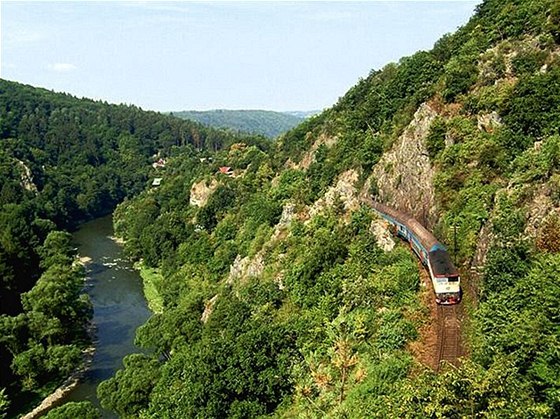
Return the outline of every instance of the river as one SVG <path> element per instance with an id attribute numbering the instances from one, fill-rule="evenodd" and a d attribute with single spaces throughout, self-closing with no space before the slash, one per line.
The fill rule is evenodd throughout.
<path id="1" fill-rule="evenodd" d="M 91 366 L 81 383 L 66 396 L 62 402 L 90 400 L 96 407 L 100 408 L 96 395 L 96 387 L 102 381 L 112 376 L 122 365 L 122 358 L 129 354 L 143 351 L 134 344 L 135 330 L 146 321 L 151 314 L 148 308 L 143 294 L 142 281 L 138 273 L 124 256 L 122 247 L 112 239 L 113 232 L 111 215 L 84 224 L 73 236 L 80 257 L 86 257 L 92 260 L 86 264 L 87 276 L 85 286 L 94 308 L 93 321 L 96 327 L 94 344 L 96 349 Z M 116 418 L 117 416 L 111 412 L 102 409 L 103 418 Z"/>

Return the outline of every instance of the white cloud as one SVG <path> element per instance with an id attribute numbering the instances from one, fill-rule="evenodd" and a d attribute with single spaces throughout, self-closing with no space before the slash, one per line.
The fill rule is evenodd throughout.
<path id="1" fill-rule="evenodd" d="M 7 44 L 15 44 L 13 45 L 34 43 L 45 39 L 45 34 L 38 30 L 19 28 L 14 30 L 8 30 L 5 36 L 5 40 Z"/>
<path id="2" fill-rule="evenodd" d="M 56 72 L 62 73 L 66 73 L 71 72 L 77 69 L 77 68 L 74 64 L 68 63 L 56 63 L 52 64 L 48 65 L 49 70 Z"/>

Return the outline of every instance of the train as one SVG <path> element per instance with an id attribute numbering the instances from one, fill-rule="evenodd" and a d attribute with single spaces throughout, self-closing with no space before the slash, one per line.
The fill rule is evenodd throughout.
<path id="1" fill-rule="evenodd" d="M 443 305 L 450 305 L 459 303 L 462 296 L 460 274 L 452 262 L 448 252 L 445 247 L 437 240 L 433 234 L 412 217 L 383 204 L 377 202 L 373 200 L 369 200 L 369 205 L 384 219 L 391 225 L 396 235 L 401 237 L 409 243 L 411 248 L 423 264 L 428 270 L 433 286 L 437 303 Z"/>

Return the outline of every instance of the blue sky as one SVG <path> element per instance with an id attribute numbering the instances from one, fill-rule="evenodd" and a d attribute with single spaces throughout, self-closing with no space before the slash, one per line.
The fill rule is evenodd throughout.
<path id="1" fill-rule="evenodd" d="M 227 109 L 312 110 L 328 108 L 353 85 L 372 70 L 422 49 L 430 49 L 439 37 L 466 23 L 480 1 L 338 2 L 156 2 L 152 1 L 88 2 L 32 2 L 3 0 L 1 6 L 1 78 L 114 103 L 128 103 L 157 111 Z"/>

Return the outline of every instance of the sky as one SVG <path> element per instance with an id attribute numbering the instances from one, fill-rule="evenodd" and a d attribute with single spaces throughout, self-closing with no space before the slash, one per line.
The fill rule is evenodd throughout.
<path id="1" fill-rule="evenodd" d="M 0 5 L 0 78 L 108 102 L 133 104 L 147 110 L 166 111 L 222 109 L 261 109 L 281 111 L 320 110 L 331 106 L 362 77 L 419 50 L 429 50 L 442 35 L 454 31 L 468 21 L 479 1 L 371 1 L 363 2 L 333 1 L 292 2 L 124 1 L 34 2 L 1 0 Z"/>

